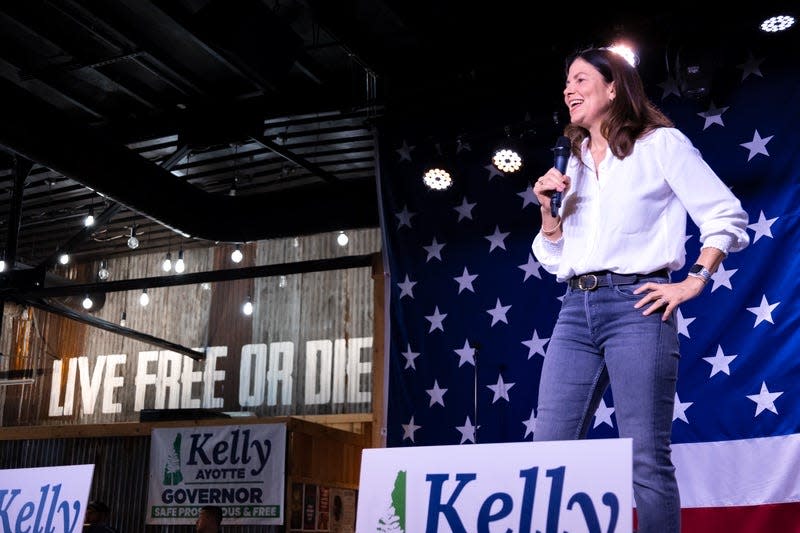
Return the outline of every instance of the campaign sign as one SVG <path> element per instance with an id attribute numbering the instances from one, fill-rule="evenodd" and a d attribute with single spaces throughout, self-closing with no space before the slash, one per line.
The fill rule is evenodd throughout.
<path id="1" fill-rule="evenodd" d="M 528 442 L 376 449 L 365 449 L 362 455 L 356 529 L 357 533 L 389 532 L 398 533 L 461 533 L 485 531 L 523 533 L 545 532 L 596 533 L 631 532 L 633 515 L 632 496 L 632 439 L 615 438 L 533 443 Z"/>
<path id="2" fill-rule="evenodd" d="M 0 470 L 0 531 L 12 533 L 23 532 L 78 533 L 82 531 L 86 504 L 91 486 L 94 468 L 94 464 Z"/>
<path id="3" fill-rule="evenodd" d="M 211 426 L 153 429 L 151 437 L 150 465 L 146 524 L 194 524 L 202 505 L 213 505 L 222 507 L 225 525 L 257 525 L 282 524 L 284 513 L 286 438 L 286 424 L 254 424 L 248 425 Z"/>

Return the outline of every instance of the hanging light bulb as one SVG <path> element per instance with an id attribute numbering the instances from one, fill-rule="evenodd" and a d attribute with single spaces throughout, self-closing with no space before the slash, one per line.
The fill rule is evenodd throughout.
<path id="1" fill-rule="evenodd" d="M 348 236 L 344 231 L 340 231 L 338 235 L 337 236 L 337 243 L 341 246 L 343 247 L 347 245 L 349 241 L 349 237 Z"/>
<path id="2" fill-rule="evenodd" d="M 126 311 L 123 310 L 121 316 L 120 322 L 119 323 L 121 327 L 126 327 L 127 325 L 127 320 Z"/>
<path id="3" fill-rule="evenodd" d="M 231 254 L 231 260 L 235 263 L 239 263 L 241 262 L 243 258 L 243 254 L 240 248 L 240 245 L 237 244 L 234 251 Z"/>
<path id="4" fill-rule="evenodd" d="M 167 252 L 166 256 L 162 263 L 162 270 L 165 272 L 169 272 L 172 268 L 171 253 Z"/>
<path id="5" fill-rule="evenodd" d="M 204 283 L 201 283 L 201 289 L 207 291 L 211 289 L 211 287 L 210 283 L 206 282 L 202 282 Z"/>
<path id="6" fill-rule="evenodd" d="M 97 275 L 100 280 L 105 281 L 110 278 L 110 272 L 107 266 L 107 261 L 104 259 L 101 261 L 99 270 Z"/>
<path id="7" fill-rule="evenodd" d="M 182 249 L 179 252 L 177 261 L 176 261 L 174 266 L 175 272 L 179 274 L 184 272 L 185 270 L 184 253 Z"/>
<path id="8" fill-rule="evenodd" d="M 253 311 L 253 305 L 250 296 L 248 296 L 246 301 L 245 302 L 242 307 L 242 311 L 244 315 L 248 316 L 252 315 Z"/>
<path id="9" fill-rule="evenodd" d="M 61 254 L 59 257 L 59 262 L 61 265 L 65 265 L 69 263 L 69 255 L 67 254 Z"/>
<path id="10" fill-rule="evenodd" d="M 93 226 L 95 222 L 95 218 L 93 215 L 93 211 L 91 208 L 84 220 L 84 223 L 85 227 L 89 227 Z"/>
<path id="11" fill-rule="evenodd" d="M 82 305 L 84 309 L 88 310 L 92 308 L 93 304 L 93 302 L 89 295 L 86 295 L 82 302 Z"/>
<path id="12" fill-rule="evenodd" d="M 0 272 L 4 272 L 6 269 L 6 263 L 4 259 L 0 259 Z"/>
<path id="13" fill-rule="evenodd" d="M 142 292 L 139 298 L 139 302 L 142 307 L 143 305 L 143 307 L 148 305 L 150 300 L 148 293 L 147 295 L 147 290 L 145 287 Z"/>
<path id="14" fill-rule="evenodd" d="M 285 288 L 287 285 L 287 277 L 284 275 L 280 275 L 279 280 L 279 285 L 278 283 L 279 288 Z"/>
<path id="15" fill-rule="evenodd" d="M 135 234 L 135 225 L 133 225 L 130 230 L 130 234 L 128 239 L 127 241 L 127 245 L 130 249 L 134 249 L 138 248 L 139 244 L 139 241 Z"/>

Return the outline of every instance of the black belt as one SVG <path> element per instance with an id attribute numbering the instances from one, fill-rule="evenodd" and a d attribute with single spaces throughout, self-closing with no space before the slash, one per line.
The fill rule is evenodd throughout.
<path id="1" fill-rule="evenodd" d="M 669 278 L 669 270 L 665 268 L 648 274 L 619 274 L 607 271 L 593 272 L 570 278 L 567 282 L 570 288 L 590 291 L 602 287 L 612 285 L 627 285 L 634 284 L 645 278 L 658 277 Z"/>

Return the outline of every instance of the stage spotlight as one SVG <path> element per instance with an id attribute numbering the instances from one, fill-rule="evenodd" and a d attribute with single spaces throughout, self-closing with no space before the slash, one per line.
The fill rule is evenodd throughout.
<path id="1" fill-rule="evenodd" d="M 430 189 L 439 190 L 444 190 L 448 188 L 452 185 L 452 178 L 449 172 L 442 168 L 429 168 L 423 176 L 423 181 Z"/>
<path id="2" fill-rule="evenodd" d="M 492 159 L 493 164 L 501 171 L 507 173 L 512 173 L 517 171 L 521 168 L 522 162 L 522 158 L 516 150 L 509 148 L 501 148 L 496 151 Z"/>
<path id="3" fill-rule="evenodd" d="M 769 18 L 763 21 L 760 26 L 760 29 L 765 32 L 772 33 L 780 32 L 789 29 L 795 22 L 795 17 L 788 15 L 777 15 Z"/>
<path id="4" fill-rule="evenodd" d="M 632 47 L 626 44 L 620 43 L 615 43 L 605 48 L 608 50 L 615 53 L 625 59 L 631 66 L 636 67 L 639 62 L 639 58 Z"/>

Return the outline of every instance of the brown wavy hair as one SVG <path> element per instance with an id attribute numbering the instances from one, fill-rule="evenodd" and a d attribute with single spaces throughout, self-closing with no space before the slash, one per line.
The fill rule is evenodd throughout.
<path id="1" fill-rule="evenodd" d="M 659 127 L 673 127 L 673 122 L 656 107 L 646 95 L 642 81 L 635 67 L 631 66 L 622 56 L 605 48 L 591 48 L 575 53 L 566 60 L 566 72 L 576 59 L 581 58 L 593 66 L 603 77 L 607 83 L 614 82 L 616 95 L 612 102 L 609 110 L 601 125 L 601 133 L 607 140 L 613 154 L 621 160 L 631 154 L 635 141 L 647 133 Z M 570 139 L 572 152 L 580 158 L 580 147 L 583 140 L 589 136 L 589 132 L 584 128 L 571 123 L 564 128 L 564 134 Z"/>

